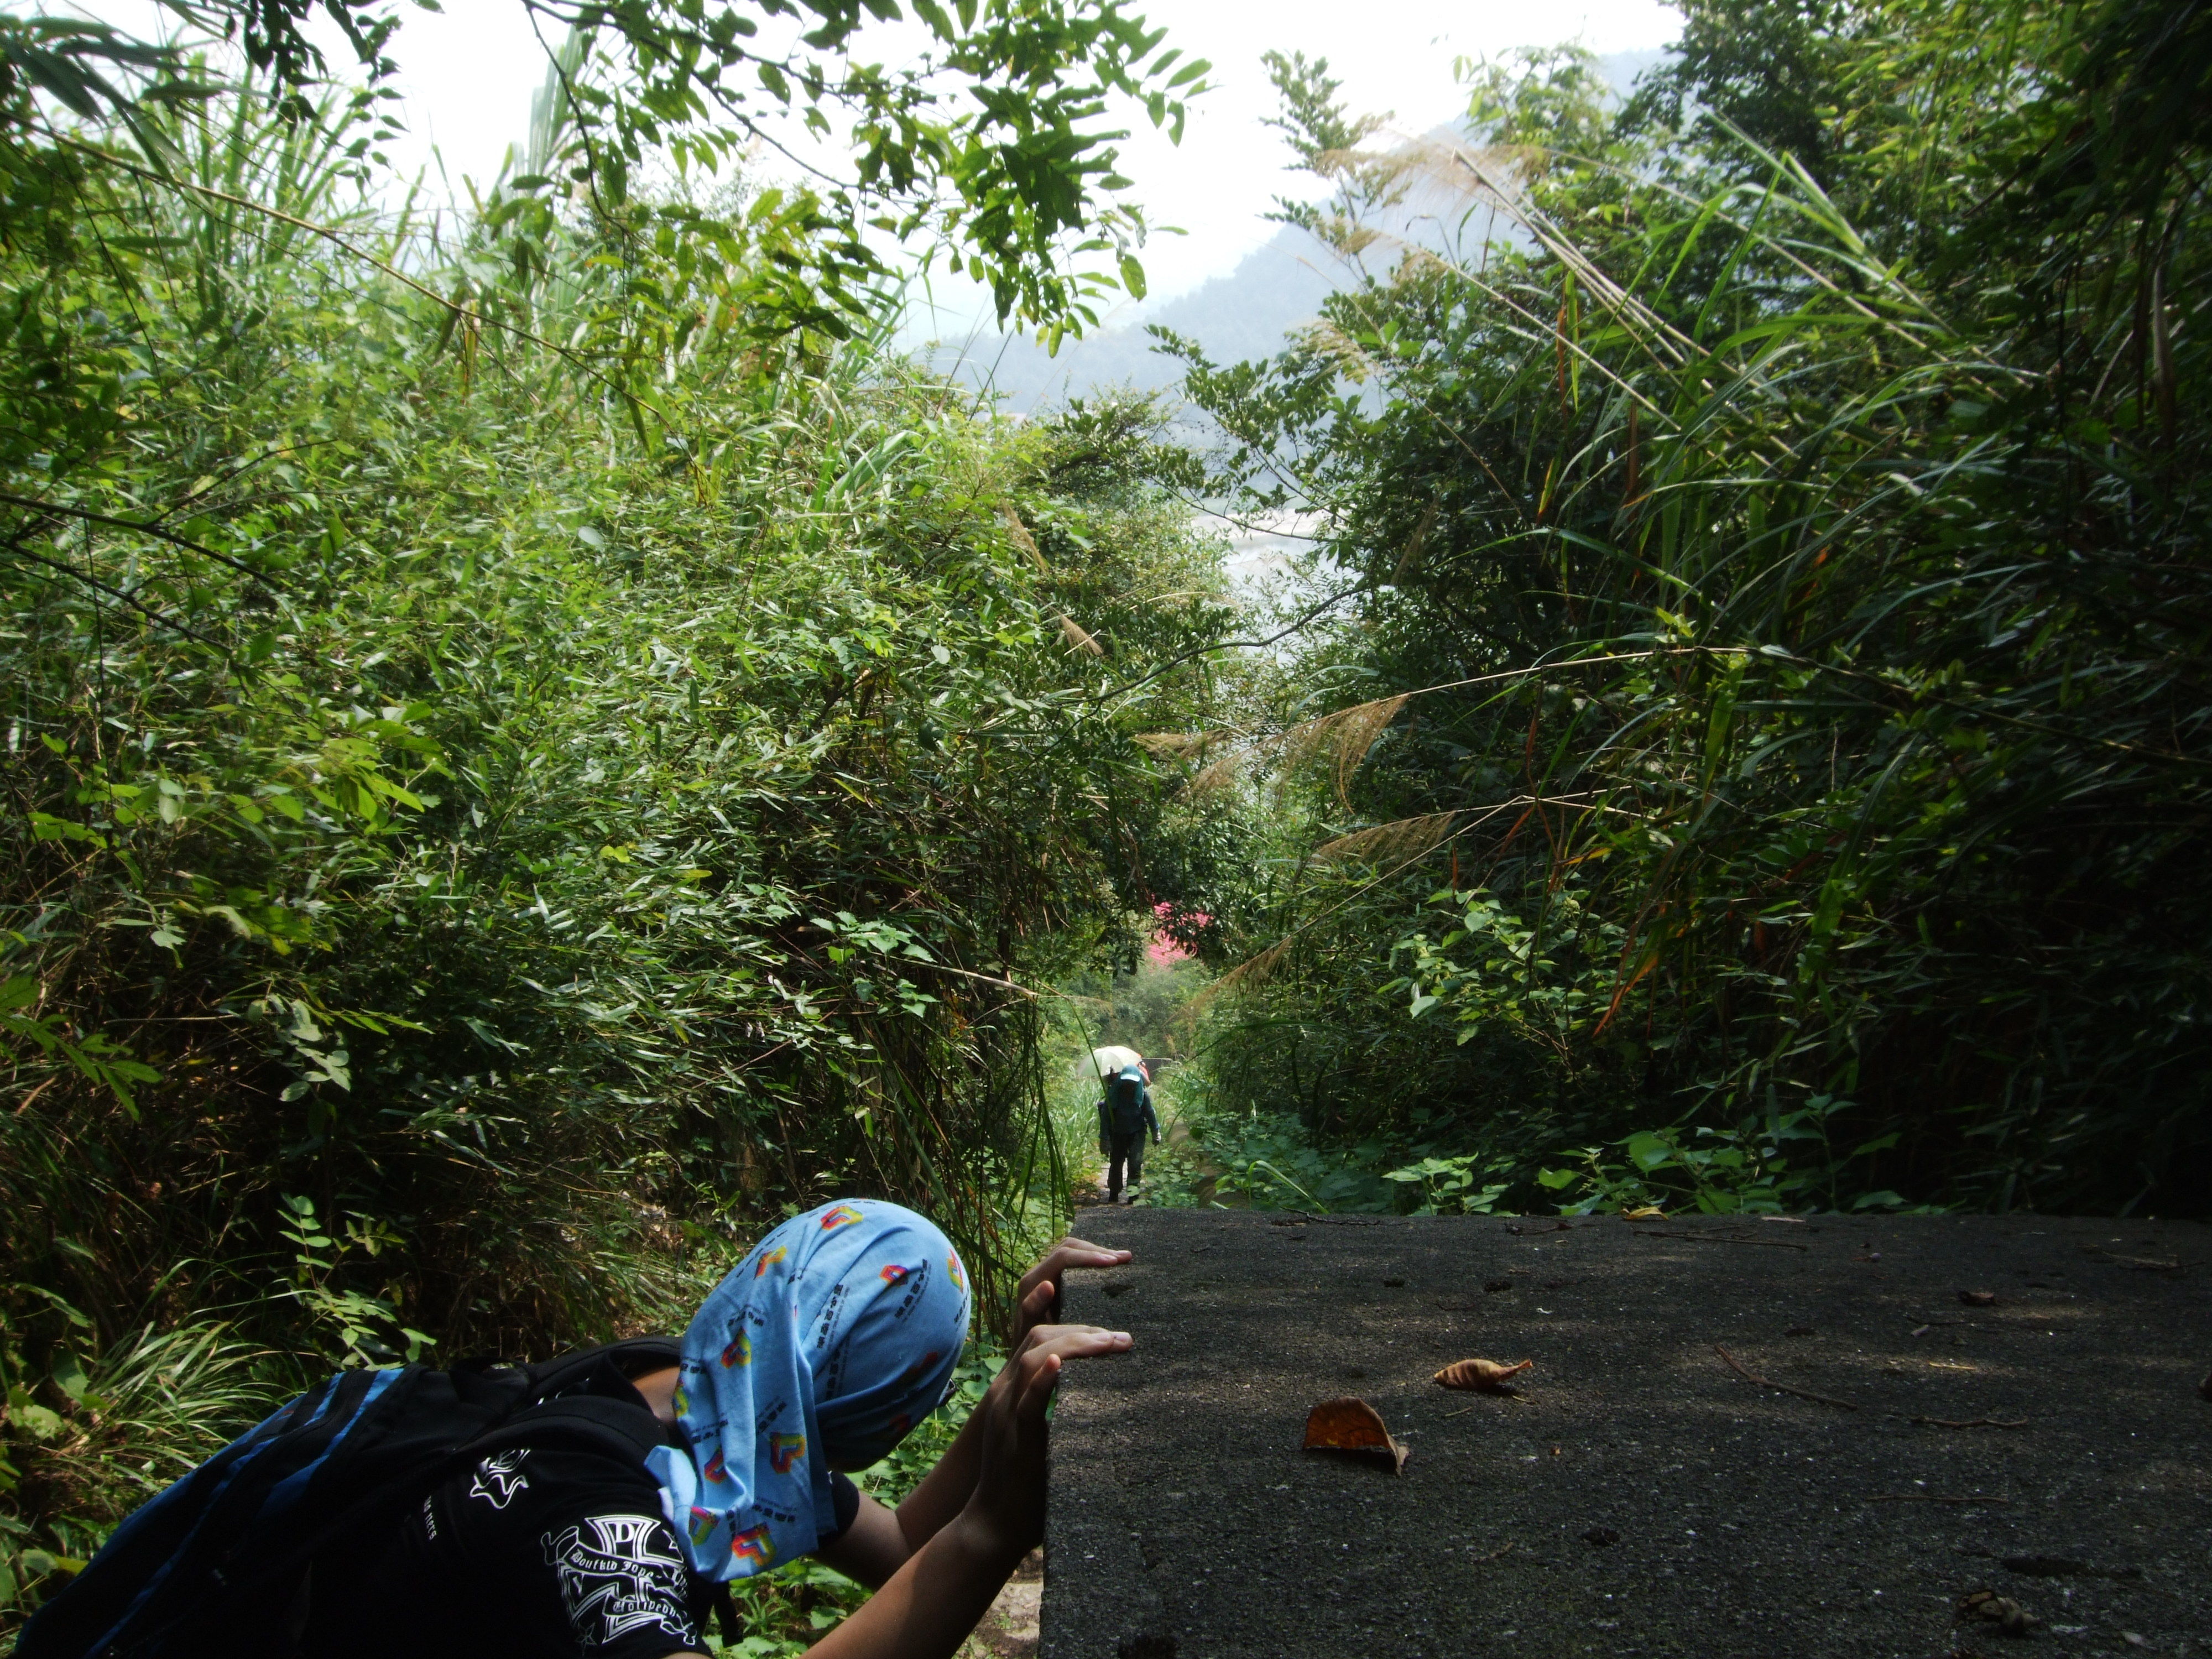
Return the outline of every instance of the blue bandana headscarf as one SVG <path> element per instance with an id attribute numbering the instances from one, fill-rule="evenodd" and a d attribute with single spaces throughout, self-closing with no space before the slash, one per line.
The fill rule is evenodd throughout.
<path id="1" fill-rule="evenodd" d="M 646 1459 L 695 1571 L 714 1582 L 750 1577 L 811 1551 L 835 1523 L 830 1462 L 862 1468 L 884 1455 L 943 1399 L 964 1343 L 971 1303 L 964 1269 L 949 1240 L 926 1218 L 892 1203 L 856 1200 L 825 1206 L 779 1225 L 709 1294 L 683 1340 L 675 1410 L 691 1450 L 658 1447 Z"/>

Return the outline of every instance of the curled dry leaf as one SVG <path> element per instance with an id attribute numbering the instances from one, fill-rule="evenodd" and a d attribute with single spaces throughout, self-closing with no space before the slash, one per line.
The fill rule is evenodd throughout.
<path id="1" fill-rule="evenodd" d="M 1644 1206 L 1620 1212 L 1625 1220 L 1633 1221 L 1666 1218 L 1666 1213 L 1662 1207 L 1652 1206 Z"/>
<path id="2" fill-rule="evenodd" d="M 1958 1293 L 1960 1302 L 1964 1305 L 1973 1307 L 1988 1307 L 1995 1305 L 1997 1301 L 1996 1292 L 1988 1291 L 1960 1290 Z"/>
<path id="3" fill-rule="evenodd" d="M 1448 1389 L 1495 1392 L 1502 1390 L 1508 1378 L 1533 1366 L 1533 1358 L 1509 1365 L 1479 1358 L 1471 1358 L 1452 1364 L 1434 1374 L 1433 1382 Z"/>
<path id="4" fill-rule="evenodd" d="M 1367 1402 L 1353 1396 L 1325 1401 L 1312 1407 L 1307 1420 L 1303 1449 L 1366 1454 L 1390 1459 L 1394 1473 L 1401 1473 L 1409 1451 L 1389 1434 L 1379 1413 Z"/>

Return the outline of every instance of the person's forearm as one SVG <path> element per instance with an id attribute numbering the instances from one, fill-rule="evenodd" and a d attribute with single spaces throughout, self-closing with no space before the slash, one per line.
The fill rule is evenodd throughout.
<path id="1" fill-rule="evenodd" d="M 919 1550 L 966 1506 L 975 1490 L 981 1462 L 981 1412 L 972 1415 L 933 1469 L 896 1508 L 896 1516 L 909 1550 Z"/>
<path id="2" fill-rule="evenodd" d="M 930 1540 L 859 1609 L 807 1652 L 810 1659 L 950 1659 L 978 1622 L 1025 1552 L 1013 1543 L 994 1534 L 971 1515 L 962 1515 L 935 1528 Z"/>

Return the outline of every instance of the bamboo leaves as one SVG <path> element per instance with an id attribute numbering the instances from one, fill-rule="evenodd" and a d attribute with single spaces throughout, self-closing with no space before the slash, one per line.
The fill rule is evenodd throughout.
<path id="1" fill-rule="evenodd" d="M 2004 6 L 2008 56 L 1959 52 L 1960 15 L 1911 0 L 1780 25 L 1731 0 L 1691 6 L 1687 52 L 1620 123 L 1590 106 L 1569 66 L 1486 72 L 1462 170 L 1520 238 L 1426 250 L 1331 304 L 1327 326 L 1361 348 L 1362 404 L 1334 397 L 1344 365 L 1317 343 L 1235 373 L 1195 365 L 1193 393 L 1242 444 L 1222 483 L 1275 477 L 1326 520 L 1331 569 L 1363 577 L 1357 629 L 1315 644 L 1309 671 L 1414 696 L 1391 746 L 1313 834 L 1312 889 L 1252 928 L 1248 950 L 1297 930 L 1298 951 L 1250 1003 L 1255 1044 L 1286 1018 L 1315 1045 L 1294 1060 L 1309 1124 L 1373 1127 L 1450 1103 L 1498 1135 L 1533 1091 L 1597 1139 L 1698 1109 L 1728 1122 L 1810 1097 L 1848 1101 L 1868 1161 L 1850 1178 L 1882 1193 L 1887 1136 L 1910 1148 L 1922 1192 L 2011 1203 L 2033 1192 L 2104 1204 L 2169 1189 L 2204 1133 L 2195 1023 L 2212 989 L 2204 953 L 2179 941 L 2212 900 L 2185 847 L 2206 775 L 2197 673 L 2207 602 L 2191 559 L 2203 504 L 2160 458 L 2202 444 L 2173 392 L 2205 367 L 2171 325 L 2177 272 L 2206 258 L 2165 143 L 2057 188 L 2041 160 L 2122 86 L 2180 85 L 2187 59 L 2143 57 L 2151 7 L 2062 16 Z M 1345 860 L 1449 817 L 1426 874 L 1333 889 Z M 2155 1168 L 2097 1150 L 2141 1142 L 2154 1111 L 2114 1080 L 2148 1066 L 2167 1079 Z M 1751 45 L 1772 23 L 1831 81 L 1808 103 Z M 1344 220 L 1386 207 L 1391 167 L 1331 170 Z M 1454 892 L 1482 896 L 1449 924 L 1421 904 L 1448 858 Z M 1494 839 L 1462 831 L 1515 795 L 1575 804 L 1527 809 Z M 1542 1034 L 1541 1083 L 1498 1064 L 1500 1042 Z M 1291 1089 L 1279 1067 L 1240 1048 L 1237 1073 Z M 1447 1029 L 1486 1062 L 1449 1060 L 1432 1046 Z M 1286 71 L 1293 112 L 1329 100 Z"/>

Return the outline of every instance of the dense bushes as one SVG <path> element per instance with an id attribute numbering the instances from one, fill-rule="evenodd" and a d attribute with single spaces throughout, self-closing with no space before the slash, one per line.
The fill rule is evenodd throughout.
<path id="1" fill-rule="evenodd" d="M 1152 411 L 1117 403 L 1022 427 L 996 422 L 866 337 L 764 337 L 738 271 L 626 263 L 635 224 L 597 219 L 584 198 L 535 222 L 531 259 L 509 261 L 501 198 L 474 227 L 390 225 L 352 205 L 348 122 L 288 122 L 240 94 L 189 119 L 142 106 L 176 171 L 15 127 L 0 154 L 0 307 L 8 319 L 0 583 L 0 969 L 9 1049 L 0 1131 L 0 1567 L 34 1578 L 83 1547 L 143 1483 L 101 1458 L 129 1377 L 155 1372 L 182 1405 L 161 1447 L 199 1450 L 222 1410 L 323 1361 L 529 1352 L 678 1314 L 682 1296 L 758 1220 L 840 1191 L 923 1201 L 963 1243 L 985 1293 L 1065 1201 L 1039 1072 L 1040 1014 L 1023 983 L 1095 953 L 1126 953 L 1162 892 L 1135 849 L 1159 811 L 1150 767 L 1086 683 L 1180 659 L 1219 635 L 1216 556 L 1161 489 Z M 190 1334 L 167 1359 L 144 1360 L 147 1331 Z M 1150 695 L 1172 711 L 1183 681 L 1170 671 Z M 662 344 L 644 366 L 599 349 Z"/>
<path id="2" fill-rule="evenodd" d="M 1349 797 L 1305 789 L 1310 819 L 1271 878 L 1219 909 L 1246 999 L 1216 1045 L 1222 1077 L 1254 1104 L 1295 1106 L 1320 1132 L 1412 1133 L 1412 1113 L 1455 1114 L 1464 1144 L 1513 1161 L 1516 1205 L 1574 1197 L 1539 1185 L 1540 1152 L 1672 1127 L 1849 1168 L 1825 1193 L 1979 1205 L 2201 1212 L 2205 1196 L 2209 886 L 2196 848 L 2207 803 L 2202 291 L 2203 86 L 2212 15 L 2199 6 L 1875 3 L 1777 7 L 1692 4 L 1685 52 L 1621 111 L 1572 52 L 1477 76 L 1474 143 L 1372 155 L 1310 68 L 1281 67 L 1303 151 L 1341 191 L 1306 221 L 1389 270 L 1331 302 L 1325 323 L 1273 365 L 1194 366 L 1193 394 L 1230 432 L 1223 483 L 1327 515 L 1325 584 L 1358 587 L 1260 724 L 1286 763 L 1316 714 L 1379 740 Z M 1369 219 L 1413 190 L 1456 203 L 1457 247 L 1382 260 Z M 1693 1183 L 1650 1139 L 1635 1161 Z"/>

